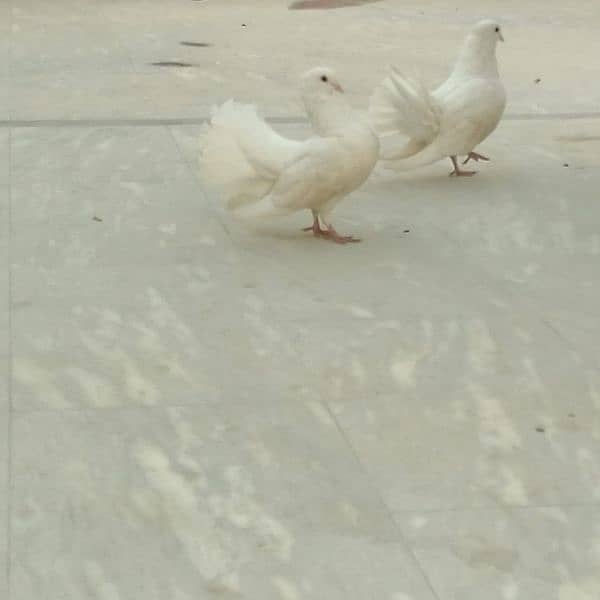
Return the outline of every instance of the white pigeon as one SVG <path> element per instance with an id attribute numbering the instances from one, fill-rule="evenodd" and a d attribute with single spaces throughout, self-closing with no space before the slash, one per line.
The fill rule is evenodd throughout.
<path id="1" fill-rule="evenodd" d="M 289 214 L 302 210 L 311 210 L 314 224 L 303 231 L 312 231 L 314 235 L 339 243 L 360 241 L 352 236 L 340 236 L 328 219 L 335 205 L 366 180 L 376 164 L 379 154 L 379 140 L 370 125 L 367 116 L 356 113 L 350 106 L 333 72 L 329 68 L 317 67 L 302 76 L 302 99 L 316 135 L 304 141 L 297 141 L 280 136 L 258 115 L 254 106 L 235 103 L 231 100 L 213 110 L 209 128 L 203 138 L 200 159 L 201 175 L 208 185 L 220 191 L 228 208 L 239 217 L 260 219 Z"/>
<path id="2" fill-rule="evenodd" d="M 496 57 L 497 40 L 504 41 L 500 25 L 489 19 L 478 23 L 467 36 L 451 74 L 443 84 L 431 92 L 418 82 L 403 76 L 395 69 L 375 91 L 371 99 L 370 116 L 374 129 L 381 135 L 402 134 L 410 139 L 398 152 L 381 157 L 385 166 L 401 170 L 416 168 L 430 164 L 444 157 L 449 157 L 455 169 L 449 175 L 470 176 L 476 172 L 460 169 L 456 156 L 466 155 L 465 165 L 469 160 L 490 160 L 486 156 L 475 152 L 475 148 L 495 130 L 503 114 L 506 102 L 506 94 L 499 75 Z"/>

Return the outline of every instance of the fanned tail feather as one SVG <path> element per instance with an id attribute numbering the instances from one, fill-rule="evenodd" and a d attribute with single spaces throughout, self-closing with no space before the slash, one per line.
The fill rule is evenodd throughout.
<path id="1" fill-rule="evenodd" d="M 433 140 L 435 141 L 420 151 L 406 158 L 403 156 L 393 156 L 390 158 L 382 158 L 381 162 L 382 166 L 388 169 L 401 171 L 410 170 L 425 166 L 433 163 L 447 156 L 441 150 L 437 140 Z"/>
<path id="2" fill-rule="evenodd" d="M 400 146 L 397 144 L 391 145 L 385 140 L 381 140 L 380 161 L 400 160 L 412 156 L 424 149 L 425 143 L 417 140 L 410 140 L 404 143 Z"/>
<path id="3" fill-rule="evenodd" d="M 440 125 L 441 111 L 432 96 L 423 84 L 417 79 L 403 76 L 398 70 L 391 69 L 390 74 L 376 89 L 371 98 L 369 113 L 372 126 L 381 137 L 399 135 L 409 139 L 402 146 L 397 144 L 391 149 L 386 149 L 382 154 L 383 160 L 400 160 L 421 152 L 437 135 Z"/>
<path id="4" fill-rule="evenodd" d="M 242 208 L 258 202 L 268 195 L 287 161 L 294 154 L 296 142 L 284 138 L 278 134 L 258 115 L 254 106 L 239 104 L 230 100 L 219 107 L 213 109 L 209 126 L 201 138 L 200 165 L 201 177 L 207 185 L 220 192 L 228 209 L 243 212 Z"/>

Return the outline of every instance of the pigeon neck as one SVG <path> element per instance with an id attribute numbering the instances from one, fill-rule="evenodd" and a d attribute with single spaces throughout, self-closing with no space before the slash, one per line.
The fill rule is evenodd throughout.
<path id="1" fill-rule="evenodd" d="M 335 135 L 345 130 L 352 119 L 352 109 L 342 95 L 319 95 L 321 96 L 303 97 L 304 103 L 308 117 L 317 133 L 321 135 Z"/>
<path id="2" fill-rule="evenodd" d="M 477 35 L 472 34 L 467 37 L 458 57 L 453 73 L 455 76 L 474 76 L 499 77 L 497 62 L 495 53 L 496 45 L 496 38 L 484 39 Z"/>

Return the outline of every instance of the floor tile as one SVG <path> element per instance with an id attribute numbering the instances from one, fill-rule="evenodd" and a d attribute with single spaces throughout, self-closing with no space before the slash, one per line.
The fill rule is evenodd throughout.
<path id="1" fill-rule="evenodd" d="M 589 367 L 580 364 L 560 339 L 542 323 L 495 322 L 476 319 L 440 321 L 424 319 L 419 336 L 409 328 L 398 328 L 384 337 L 381 332 L 347 349 L 337 375 L 337 387 L 329 385 L 329 401 L 341 426 L 367 470 L 372 474 L 391 510 L 441 509 L 507 505 L 540 505 L 598 501 L 600 497 L 600 444 L 600 424 L 597 395 L 588 378 Z M 378 371 L 364 357 L 385 345 L 388 350 L 387 363 L 382 361 Z"/>
<path id="2" fill-rule="evenodd" d="M 331 419 L 313 406 L 298 404 L 278 408 L 277 403 L 247 403 L 245 411 L 233 401 L 204 405 L 189 409 L 68 411 L 19 414 L 15 421 L 12 577 L 14 597 L 82 600 L 103 593 L 134 599 L 249 597 L 274 598 L 291 597 L 315 598 L 380 597 L 434 600 L 419 571 L 400 540 L 381 501 L 365 480 Z M 53 556 L 51 569 L 47 555 Z"/>
<path id="3" fill-rule="evenodd" d="M 236 322 L 243 307 L 237 298 L 239 287 L 224 275 L 214 274 L 207 268 L 193 263 L 172 266 L 161 272 L 149 266 L 129 268 L 77 268 L 56 270 L 40 268 L 14 268 L 13 325 L 14 378 L 14 405 L 16 410 L 42 408 L 64 408 L 83 405 L 108 406 L 135 404 L 150 405 L 175 405 L 193 403 L 207 397 L 218 397 L 228 373 L 229 348 L 244 340 L 244 331 Z M 232 296 L 232 302 L 223 303 L 222 293 Z"/>
<path id="4" fill-rule="evenodd" d="M 111 182 L 173 182 L 192 179 L 191 174 L 173 138 L 166 127 L 70 127 L 50 126 L 16 128 L 12 135 L 12 174 L 15 184 L 29 184 L 33 183 L 56 184 L 77 183 L 100 188 Z"/>
<path id="5" fill-rule="evenodd" d="M 461 511 L 433 513 L 415 513 L 400 515 L 399 521 L 426 572 L 441 600 L 474 600 L 481 597 L 482 589 L 490 600 L 545 598 L 553 600 L 593 600 L 600 592 L 600 506 L 593 507 L 571 507 L 528 509 Z"/>

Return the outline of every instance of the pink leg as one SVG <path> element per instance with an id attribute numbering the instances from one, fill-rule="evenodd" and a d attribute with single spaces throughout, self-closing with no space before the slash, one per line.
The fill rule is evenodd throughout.
<path id="1" fill-rule="evenodd" d="M 315 237 L 323 237 L 327 235 L 327 230 L 321 228 L 320 223 L 319 217 L 317 212 L 313 210 L 312 212 L 313 216 L 313 224 L 310 226 L 302 229 L 302 231 L 309 232 L 307 231 L 312 231 Z"/>
<path id="2" fill-rule="evenodd" d="M 469 160 L 473 160 L 476 162 L 483 161 L 487 162 L 490 161 L 490 158 L 476 152 L 469 152 L 469 153 L 466 158 L 463 162 L 462 165 L 467 164 Z"/>
<path id="3" fill-rule="evenodd" d="M 463 170 L 459 167 L 456 156 L 451 156 L 450 158 L 452 162 L 454 167 L 454 171 L 453 171 L 448 175 L 453 176 L 472 176 L 476 174 L 476 171 L 471 171 Z"/>

